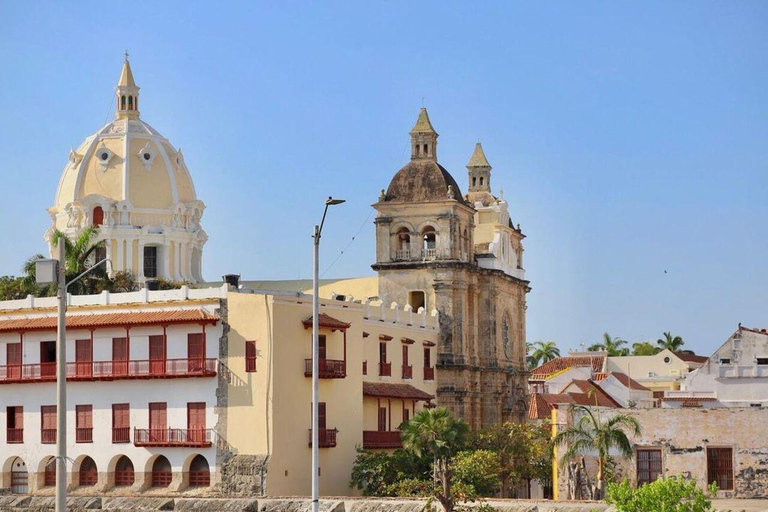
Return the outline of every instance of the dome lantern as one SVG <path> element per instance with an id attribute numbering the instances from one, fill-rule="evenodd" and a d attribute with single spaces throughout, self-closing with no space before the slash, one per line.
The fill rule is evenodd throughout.
<path id="1" fill-rule="evenodd" d="M 437 139 L 439 135 L 432 126 L 426 108 L 421 107 L 416 123 L 410 133 L 412 150 L 411 160 L 421 160 L 425 159 L 437 162 L 437 157 L 436 151 L 437 147 Z"/>
<path id="2" fill-rule="evenodd" d="M 139 118 L 138 101 L 140 88 L 136 85 L 128 58 L 128 53 L 126 50 L 125 58 L 118 84 L 115 88 L 116 94 L 116 119 L 135 119 Z"/>

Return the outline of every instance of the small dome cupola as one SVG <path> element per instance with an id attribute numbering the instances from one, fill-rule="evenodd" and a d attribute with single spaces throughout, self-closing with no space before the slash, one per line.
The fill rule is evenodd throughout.
<path id="1" fill-rule="evenodd" d="M 484 153 L 481 143 L 477 142 L 474 151 L 467 165 L 468 173 L 468 188 L 469 192 L 491 192 L 490 181 L 492 168 L 487 159 Z"/>
<path id="2" fill-rule="evenodd" d="M 116 94 L 116 119 L 137 119 L 139 116 L 138 102 L 139 96 L 139 88 L 135 83 L 128 57 L 128 52 L 126 51 L 122 70 L 118 84 L 115 88 Z"/>
<path id="3" fill-rule="evenodd" d="M 436 155 L 438 133 L 435 130 L 430 122 L 426 108 L 421 107 L 417 121 L 410 133 L 412 150 L 411 160 L 428 160 L 437 161 L 437 153 Z"/>

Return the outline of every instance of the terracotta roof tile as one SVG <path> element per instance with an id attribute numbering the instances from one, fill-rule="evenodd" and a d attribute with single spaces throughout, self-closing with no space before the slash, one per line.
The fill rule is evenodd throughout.
<path id="1" fill-rule="evenodd" d="M 351 326 L 351 324 L 342 321 L 330 316 L 325 313 L 320 313 L 318 316 L 318 322 L 319 326 L 332 329 L 336 329 L 345 330 Z M 305 328 L 306 329 L 311 328 L 313 323 L 313 319 L 311 315 L 302 322 Z"/>
<path id="2" fill-rule="evenodd" d="M 200 309 L 184 310 L 137 311 L 113 313 L 66 315 L 66 329 L 106 328 L 104 327 L 172 324 L 187 323 L 205 323 L 214 324 L 220 320 L 218 316 L 212 315 Z M 0 320 L 0 332 L 39 331 L 57 330 L 57 319 L 54 315 L 46 317 L 24 318 Z"/>
<path id="3" fill-rule="evenodd" d="M 607 393 L 595 383 L 593 381 L 573 379 L 564 389 L 574 384 L 581 390 L 581 393 L 569 393 L 574 399 L 575 403 L 580 405 L 621 408 L 621 405 L 617 402 Z M 589 395 L 592 390 L 592 396 Z"/>
<path id="4" fill-rule="evenodd" d="M 434 396 L 416 388 L 409 384 L 384 383 L 372 382 L 363 382 L 363 395 L 366 396 L 384 398 L 394 398 L 420 400 L 428 401 L 434 399 Z"/>
<path id="5" fill-rule="evenodd" d="M 710 357 L 678 352 L 674 354 L 683 361 L 687 362 L 691 362 L 704 363 L 708 361 Z"/>
<path id="6" fill-rule="evenodd" d="M 716 401 L 716 397 L 702 397 L 680 396 L 675 396 L 671 397 L 664 397 L 663 400 L 667 402 L 685 402 L 690 401 L 707 402 L 711 402 Z"/>
<path id="7" fill-rule="evenodd" d="M 647 391 L 651 390 L 647 388 L 627 375 L 621 372 L 602 372 L 600 373 L 596 373 L 593 378 L 593 381 L 598 382 L 605 380 L 608 376 L 612 375 L 618 379 L 625 387 L 630 388 L 630 382 L 631 384 L 631 389 L 636 390 Z"/>
<path id="8" fill-rule="evenodd" d="M 569 356 L 556 358 L 547 362 L 532 370 L 531 371 L 531 378 L 545 378 L 550 375 L 567 369 L 573 367 L 592 367 L 594 372 L 601 372 L 606 356 L 600 355 L 598 356 Z"/>
<path id="9" fill-rule="evenodd" d="M 531 419 L 549 419 L 551 416 L 551 406 L 561 404 L 574 404 L 576 403 L 571 394 L 550 394 L 532 393 L 528 411 L 528 417 Z"/>

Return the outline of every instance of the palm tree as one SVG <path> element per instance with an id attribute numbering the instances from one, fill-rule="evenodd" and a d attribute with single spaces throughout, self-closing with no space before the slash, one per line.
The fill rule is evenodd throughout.
<path id="1" fill-rule="evenodd" d="M 661 350 L 668 349 L 673 352 L 679 352 L 684 344 L 682 337 L 678 336 L 674 336 L 669 332 L 664 332 L 663 335 L 664 337 L 657 340 L 657 345 Z"/>
<path id="2" fill-rule="evenodd" d="M 641 427 L 637 419 L 625 414 L 618 414 L 605 422 L 600 421 L 599 408 L 596 416 L 589 407 L 575 405 L 573 411 L 579 410 L 585 413 L 575 425 L 557 434 L 553 440 L 554 445 L 566 444 L 568 448 L 563 457 L 562 461 L 567 461 L 579 453 L 597 453 L 598 457 L 597 494 L 596 499 L 601 499 L 603 494 L 606 461 L 612 449 L 617 449 L 625 457 L 629 459 L 633 458 L 633 450 L 632 445 L 627 436 L 625 429 L 636 436 L 641 435 Z"/>
<path id="3" fill-rule="evenodd" d="M 441 484 L 435 488 L 435 496 L 442 505 L 446 512 L 452 512 L 454 507 L 454 501 L 452 497 L 451 488 L 453 473 L 450 463 L 453 456 L 464 447 L 468 440 L 469 426 L 461 420 L 455 419 L 447 409 L 441 407 L 433 409 L 423 409 L 412 418 L 403 428 L 402 437 L 404 449 L 418 456 L 428 453 L 433 459 L 433 477 L 436 484 Z"/>
<path id="4" fill-rule="evenodd" d="M 633 346 L 632 355 L 641 356 L 654 355 L 658 353 L 661 349 L 655 346 L 650 342 L 647 341 L 643 342 L 634 343 Z"/>
<path id="5" fill-rule="evenodd" d="M 606 351 L 609 356 L 624 356 L 629 355 L 629 349 L 626 347 L 622 347 L 622 345 L 626 345 L 627 341 L 618 337 L 612 338 L 606 331 L 603 335 L 603 342 L 592 345 L 587 349 L 590 351 Z"/>
<path id="6" fill-rule="evenodd" d="M 549 341 L 545 342 L 537 341 L 529 345 L 529 350 L 533 348 L 533 351 L 528 358 L 529 367 L 534 368 L 560 356 L 560 352 L 554 341 Z"/>

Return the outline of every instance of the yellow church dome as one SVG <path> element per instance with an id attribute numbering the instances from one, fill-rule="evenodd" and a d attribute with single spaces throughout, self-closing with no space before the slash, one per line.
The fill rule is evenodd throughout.
<path id="1" fill-rule="evenodd" d="M 115 119 L 90 136 L 75 150 L 71 150 L 59 183 L 53 206 L 48 209 L 53 223 L 45 236 L 53 253 L 52 234 L 56 229 L 69 236 L 88 226 L 97 226 L 113 271 L 130 271 L 140 279 L 158 277 L 195 282 L 202 279 L 201 267 L 202 249 L 208 238 L 199 223 L 206 205 L 197 199 L 194 185 L 180 149 L 175 149 L 166 138 L 139 117 L 139 92 L 126 54 L 119 81 L 115 89 L 116 97 Z"/>

